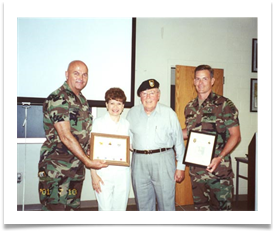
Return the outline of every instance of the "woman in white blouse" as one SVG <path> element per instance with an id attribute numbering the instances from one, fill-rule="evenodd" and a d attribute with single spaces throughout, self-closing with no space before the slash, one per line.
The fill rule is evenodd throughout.
<path id="1" fill-rule="evenodd" d="M 130 187 L 130 167 L 122 166 L 109 165 L 108 167 L 103 169 L 97 170 L 91 169 L 92 184 L 98 203 L 98 211 L 125 211 L 127 206 L 128 199 Z M 126 100 L 125 93 L 119 88 L 110 88 L 105 94 L 105 100 L 107 111 L 105 115 L 94 120 L 92 128 L 92 132 L 99 133 L 111 134 L 120 135 L 124 135 L 129 136 L 129 122 L 124 118 L 120 116 L 123 111 Z"/>

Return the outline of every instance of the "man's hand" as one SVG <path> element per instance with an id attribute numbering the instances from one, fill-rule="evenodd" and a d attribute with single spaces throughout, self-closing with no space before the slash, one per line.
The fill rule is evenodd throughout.
<path id="1" fill-rule="evenodd" d="M 222 151 L 221 150 L 220 156 L 224 157 L 234 149 L 241 140 L 240 129 L 239 125 L 228 129 L 230 134 L 230 136 L 225 146 Z M 210 164 L 211 165 L 208 165 L 206 170 L 209 172 L 213 173 L 216 169 L 222 160 L 220 157 L 215 157 L 217 158 L 213 158 Z"/>
<path id="2" fill-rule="evenodd" d="M 175 173 L 175 174 L 174 178 L 177 183 L 181 183 L 185 178 L 185 171 L 183 170 L 179 170 L 177 169 Z"/>
<path id="3" fill-rule="evenodd" d="M 213 173 L 216 169 L 220 163 L 221 162 L 221 158 L 219 157 L 215 157 L 217 158 L 213 158 L 211 162 L 207 167 L 206 170 L 211 173 Z"/>
<path id="4" fill-rule="evenodd" d="M 105 160 L 90 160 L 86 162 L 85 167 L 89 169 L 100 169 L 106 167 L 108 167 L 108 165 Z"/>

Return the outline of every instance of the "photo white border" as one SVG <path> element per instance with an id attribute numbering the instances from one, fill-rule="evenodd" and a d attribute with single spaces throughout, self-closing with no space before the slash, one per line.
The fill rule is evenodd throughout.
<path id="1" fill-rule="evenodd" d="M 261 224 L 265 223 L 270 224 L 271 218 L 271 165 L 266 163 L 271 163 L 271 126 L 264 126 L 262 122 L 271 121 L 271 91 L 270 87 L 264 88 L 271 85 L 271 50 L 271 22 L 270 18 L 271 12 L 271 1 L 265 0 L 260 0 L 257 2 L 243 3 L 245 2 L 229 3 L 198 2 L 190 3 L 183 2 L 169 3 L 73 3 L 18 3 L 14 0 L 4 0 L 5 4 L 4 21 L 4 46 L 5 50 L 4 57 L 4 120 L 5 118 L 4 128 L 4 223 L 16 224 L 35 223 L 33 224 L 45 223 L 60 224 L 66 217 L 66 223 L 80 223 L 85 224 L 100 223 L 104 224 L 111 223 L 117 224 L 121 223 L 136 224 L 134 223 L 150 224 L 154 223 L 163 224 L 174 224 L 211 223 L 220 224 L 224 223 L 245 224 L 250 223 Z M 89 17 L 94 16 L 103 17 L 107 16 L 114 17 L 131 16 L 139 18 L 140 17 L 258 17 L 258 37 L 260 44 L 258 53 L 259 67 L 258 75 L 265 79 L 265 84 L 259 84 L 259 105 L 266 110 L 258 112 L 259 152 L 266 154 L 259 157 L 259 210 L 256 212 L 234 212 L 226 213 L 227 219 L 224 218 L 225 213 L 214 212 L 208 213 L 203 213 L 199 217 L 192 212 L 184 212 L 184 217 L 181 213 L 167 212 L 146 214 L 148 213 L 131 212 L 124 216 L 114 216 L 114 213 L 99 213 L 95 212 L 71 213 L 64 212 L 63 216 L 53 216 L 52 213 L 45 213 L 41 217 L 41 213 L 33 212 L 16 212 L 17 205 L 16 196 L 17 192 L 15 180 L 10 180 L 16 175 L 16 171 L 10 167 L 10 163 L 14 162 L 14 155 L 17 151 L 16 146 L 16 111 L 14 106 L 12 110 L 10 105 L 17 101 L 16 90 L 14 86 L 16 82 L 16 67 L 17 39 L 16 30 L 17 17 Z M 13 85 L 10 85 L 11 80 Z"/>

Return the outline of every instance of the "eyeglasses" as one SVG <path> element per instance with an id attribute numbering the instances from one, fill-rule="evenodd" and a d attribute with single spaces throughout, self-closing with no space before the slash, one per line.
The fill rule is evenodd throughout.
<path id="1" fill-rule="evenodd" d="M 151 97 L 155 97 L 156 96 L 158 92 L 154 91 L 143 91 L 142 93 L 141 91 L 141 96 L 142 98 L 146 98 L 147 96 Z"/>

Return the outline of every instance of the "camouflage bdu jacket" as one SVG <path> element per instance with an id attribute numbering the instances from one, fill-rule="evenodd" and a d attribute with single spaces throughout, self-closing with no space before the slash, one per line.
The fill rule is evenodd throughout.
<path id="1" fill-rule="evenodd" d="M 67 176 L 79 180 L 84 179 L 85 173 L 85 169 L 83 163 L 62 143 L 54 126 L 55 123 L 63 121 L 70 121 L 71 128 L 71 132 L 78 141 L 86 154 L 89 147 L 89 135 L 91 131 L 92 123 L 92 118 L 86 98 L 80 93 L 78 97 L 74 94 L 66 82 L 62 86 L 51 94 L 49 96 L 44 103 L 43 108 L 44 117 L 43 120 L 44 128 L 46 136 L 46 140 L 42 146 L 40 151 L 39 172 L 44 171 L 48 177 L 55 178 Z"/>
<path id="2" fill-rule="evenodd" d="M 199 106 L 198 98 L 196 98 L 187 104 L 184 114 L 185 113 L 187 131 L 189 134 L 190 130 L 204 132 L 212 134 L 217 134 L 217 140 L 215 150 L 215 158 L 219 155 L 223 149 L 230 136 L 228 128 L 240 125 L 239 124 L 238 115 L 238 111 L 234 104 L 229 99 L 211 92 L 206 100 Z M 227 155 L 217 168 L 215 171 L 214 176 L 212 173 L 208 173 L 205 168 L 197 167 L 190 167 L 190 174 L 196 174 L 197 178 L 198 176 L 205 177 L 205 174 L 209 175 L 212 177 L 226 178 L 235 176 L 232 170 L 231 159 L 230 155 Z"/>

